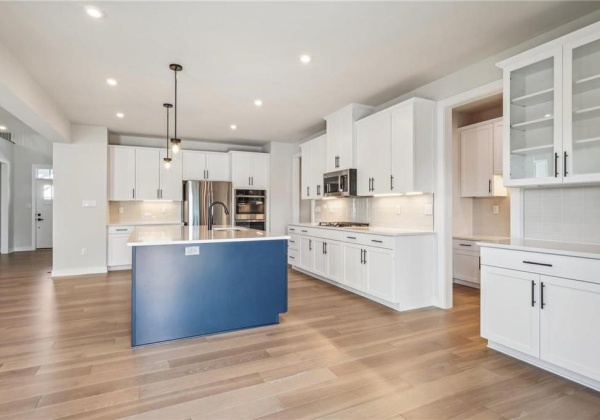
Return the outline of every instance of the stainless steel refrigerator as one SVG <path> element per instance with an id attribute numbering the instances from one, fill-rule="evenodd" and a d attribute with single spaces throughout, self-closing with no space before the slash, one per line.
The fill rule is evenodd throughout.
<path id="1" fill-rule="evenodd" d="M 231 226 L 234 210 L 232 204 L 233 191 L 231 182 L 217 181 L 184 181 L 184 188 L 183 218 L 185 225 L 208 225 L 208 208 L 211 203 L 215 201 L 220 201 L 224 203 L 229 210 L 229 215 L 226 215 L 222 207 L 218 206 L 213 207 L 213 224 Z"/>

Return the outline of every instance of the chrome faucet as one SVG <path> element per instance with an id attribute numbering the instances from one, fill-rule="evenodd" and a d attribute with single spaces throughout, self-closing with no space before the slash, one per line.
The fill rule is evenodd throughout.
<path id="1" fill-rule="evenodd" d="M 227 207 L 223 202 L 219 201 L 215 201 L 210 204 L 208 208 L 208 224 L 207 229 L 212 231 L 213 227 L 213 207 L 218 204 L 222 206 L 226 215 L 229 215 L 229 211 Z"/>

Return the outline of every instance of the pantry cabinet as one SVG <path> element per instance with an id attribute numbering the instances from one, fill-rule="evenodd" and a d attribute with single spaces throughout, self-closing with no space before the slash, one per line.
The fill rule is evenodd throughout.
<path id="1" fill-rule="evenodd" d="M 506 123 L 504 138 L 504 175 L 505 185 L 511 187 L 522 187 L 534 185 L 577 184 L 600 181 L 600 25 L 595 24 L 498 64 L 504 70 L 504 115 Z"/>
<path id="2" fill-rule="evenodd" d="M 230 161 L 228 153 L 210 153 L 195 151 L 190 151 L 186 150 L 181 152 L 182 156 L 183 174 L 183 180 L 198 180 L 221 181 L 230 181 Z"/>
<path id="3" fill-rule="evenodd" d="M 435 103 L 424 99 L 414 98 L 360 120 L 356 123 L 358 195 L 399 194 L 417 192 L 433 192 L 433 174 L 434 170 L 433 151 L 435 128 Z"/>
<path id="4" fill-rule="evenodd" d="M 327 136 L 323 135 L 308 142 L 301 144 L 301 198 L 304 199 L 315 199 L 322 198 L 324 190 L 323 183 L 323 175 L 326 171 L 326 146 Z"/>
<path id="5" fill-rule="evenodd" d="M 326 154 L 326 172 L 331 172 L 344 169 L 356 168 L 356 136 L 354 122 L 373 113 L 374 108 L 369 106 L 357 104 L 351 104 L 325 118 L 327 127 Z"/>
<path id="6" fill-rule="evenodd" d="M 256 189 L 267 190 L 269 185 L 269 154 L 263 153 L 241 152 L 229 152 L 231 160 L 231 178 L 234 188 L 247 189 Z"/>
<path id="7" fill-rule="evenodd" d="M 502 178 L 497 175 L 498 171 L 501 165 L 502 119 L 497 119 L 459 128 L 460 141 L 461 197 L 480 197 L 507 196 L 507 190 L 503 185 Z"/>

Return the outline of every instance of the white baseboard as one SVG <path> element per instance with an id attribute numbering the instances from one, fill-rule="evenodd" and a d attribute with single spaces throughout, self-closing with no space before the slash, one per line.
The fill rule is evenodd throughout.
<path id="1" fill-rule="evenodd" d="M 108 271 L 115 271 L 126 270 L 130 270 L 132 269 L 132 265 L 118 265 L 116 266 L 110 266 L 108 267 Z"/>
<path id="2" fill-rule="evenodd" d="M 480 289 L 480 285 L 477 283 L 472 282 L 455 278 L 453 278 L 453 282 L 456 284 L 457 284 L 473 288 Z"/>
<path id="3" fill-rule="evenodd" d="M 34 251 L 37 249 L 34 247 L 32 247 L 28 246 L 30 247 L 16 247 L 11 251 L 14 252 L 23 252 L 30 251 Z"/>
<path id="4" fill-rule="evenodd" d="M 107 273 L 107 267 L 105 266 L 103 267 L 94 267 L 82 268 L 70 269 L 56 270 L 52 270 L 52 277 L 59 277 L 76 276 L 92 274 L 103 274 Z"/>

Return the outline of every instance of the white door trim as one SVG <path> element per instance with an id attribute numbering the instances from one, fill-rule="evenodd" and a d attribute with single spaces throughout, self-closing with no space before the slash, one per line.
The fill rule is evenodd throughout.
<path id="1" fill-rule="evenodd" d="M 9 221 L 10 187 L 10 162 L 0 158 L 0 199 L 1 203 L 0 214 L 0 229 L 1 233 L 0 242 L 0 254 L 7 254 L 10 252 L 9 247 Z"/>
<path id="2" fill-rule="evenodd" d="M 32 201 L 31 210 L 31 250 L 37 250 L 37 237 L 36 239 L 37 229 L 36 217 L 37 209 L 37 169 L 51 169 L 54 167 L 51 165 L 37 164 L 32 164 L 32 170 L 31 197 Z"/>
<path id="3" fill-rule="evenodd" d="M 292 176 L 292 223 L 300 223 L 300 160 L 301 156 L 300 152 L 293 155 Z"/>
<path id="4" fill-rule="evenodd" d="M 436 277 L 434 292 L 436 306 L 445 309 L 449 309 L 453 307 L 452 256 L 452 238 L 453 234 L 452 217 L 453 184 L 452 173 L 452 140 L 453 136 L 452 129 L 452 112 L 453 108 L 491 96 L 502 92 L 503 80 L 496 81 L 445 99 L 438 102 L 437 111 L 437 117 L 436 168 L 436 188 L 434 196 L 434 225 L 437 236 Z"/>

